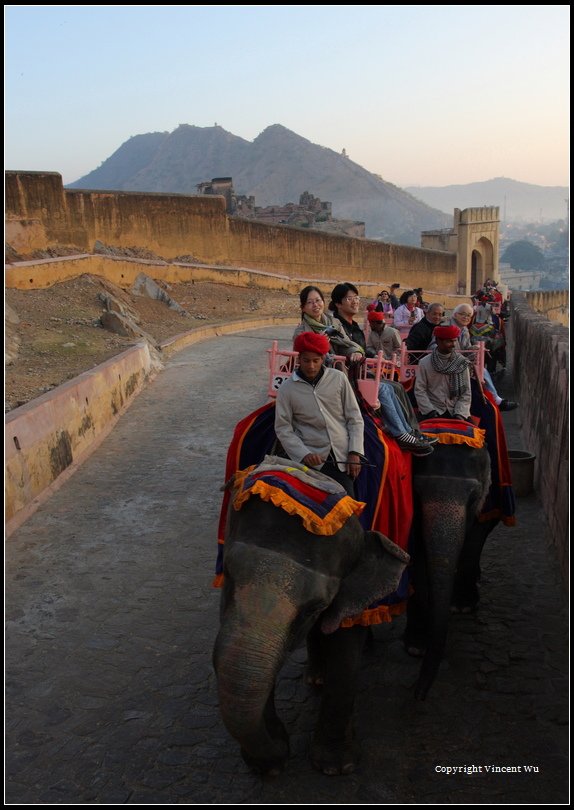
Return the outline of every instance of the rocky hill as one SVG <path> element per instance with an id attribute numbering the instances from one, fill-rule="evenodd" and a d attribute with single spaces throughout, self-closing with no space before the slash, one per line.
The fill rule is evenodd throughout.
<path id="1" fill-rule="evenodd" d="M 257 206 L 297 202 L 304 190 L 332 203 L 333 218 L 365 221 L 366 237 L 401 244 L 420 246 L 420 231 L 448 227 L 452 224 L 452 216 L 432 208 L 396 186 L 371 173 L 344 155 L 313 143 L 277 123 L 268 127 L 251 143 L 217 126 L 205 128 L 182 124 L 171 133 L 151 133 L 132 137 L 96 169 L 67 187 L 80 188 L 197 194 L 197 184 L 215 177 L 232 176 L 235 192 L 240 195 L 254 195 Z"/>

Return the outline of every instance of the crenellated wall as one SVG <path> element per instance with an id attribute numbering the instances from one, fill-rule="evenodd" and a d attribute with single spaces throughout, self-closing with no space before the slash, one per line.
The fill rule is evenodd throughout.
<path id="1" fill-rule="evenodd" d="M 60 174 L 35 172 L 24 173 L 6 172 L 6 240 L 17 252 L 25 253 L 58 245 L 75 245 L 91 253 L 96 240 L 118 247 L 143 246 L 168 260 L 192 254 L 200 263 L 249 268 L 309 278 L 350 279 L 388 284 L 398 280 L 404 289 L 414 286 L 456 294 L 456 254 L 440 251 L 392 244 L 285 226 L 273 226 L 226 216 L 224 198 L 215 196 L 190 196 L 173 194 L 64 190 Z"/>
<path id="2" fill-rule="evenodd" d="M 525 293 L 525 299 L 531 309 L 536 312 L 545 316 L 550 320 L 559 323 L 564 326 L 569 326 L 569 290 L 554 290 L 550 291 L 534 291 Z"/>
<path id="3" fill-rule="evenodd" d="M 524 293 L 515 293 L 511 300 L 512 312 L 510 332 L 514 386 L 521 404 L 522 432 L 527 450 L 535 455 L 534 485 L 542 504 L 550 529 L 550 540 L 556 547 L 565 579 L 568 575 L 569 529 L 569 330 L 532 310 Z"/>

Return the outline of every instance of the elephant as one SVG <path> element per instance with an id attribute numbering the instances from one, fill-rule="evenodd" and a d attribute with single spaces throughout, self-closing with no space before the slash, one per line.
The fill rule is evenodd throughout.
<path id="1" fill-rule="evenodd" d="M 306 639 L 308 654 L 307 682 L 323 684 L 320 709 L 311 747 L 311 762 L 325 774 L 352 773 L 359 755 L 353 738 L 352 721 L 361 653 L 369 628 L 358 625 L 340 628 L 343 617 L 354 616 L 390 594 L 390 601 L 405 600 L 405 582 L 396 590 L 407 563 L 412 594 L 408 600 L 404 644 L 410 654 L 424 655 L 414 695 L 423 701 L 436 676 L 445 650 L 449 615 L 453 602 L 461 611 L 473 610 L 477 603 L 481 553 L 486 538 L 500 520 L 513 526 L 514 505 L 502 419 L 496 407 L 480 394 L 475 405 L 485 440 L 472 434 L 462 442 L 461 435 L 475 429 L 454 419 L 429 456 L 412 458 L 412 474 L 403 469 L 389 442 L 382 443 L 378 422 L 369 409 L 365 409 L 365 446 L 374 464 L 362 472 L 380 484 L 380 468 L 390 459 L 395 478 L 381 515 L 387 519 L 399 501 L 406 509 L 388 521 L 389 533 L 405 549 L 412 511 L 412 531 L 407 553 L 377 530 L 366 480 L 357 488 L 358 498 L 367 504 L 360 518 L 351 517 L 337 534 L 328 538 L 309 534 L 296 518 L 254 497 L 239 511 L 228 510 L 218 554 L 217 577 L 224 573 L 219 632 L 213 654 L 223 721 L 231 735 L 239 741 L 245 762 L 261 773 L 279 774 L 289 757 L 288 737 L 274 707 L 274 680 L 289 651 Z M 259 461 L 274 445 L 272 406 L 268 404 L 238 424 L 228 455 L 226 471 L 229 477 Z M 420 430 L 433 432 L 431 424 L 422 421 Z"/>
<path id="2" fill-rule="evenodd" d="M 252 497 L 237 511 L 230 506 L 226 522 L 223 561 L 224 578 L 220 608 L 220 626 L 213 650 L 213 664 L 217 680 L 220 712 L 227 730 L 239 742 L 245 763 L 260 773 L 277 775 L 285 768 L 289 755 L 289 736 L 274 707 L 275 680 L 290 650 L 308 641 L 308 682 L 322 683 L 320 709 L 311 747 L 312 765 L 327 774 L 349 773 L 355 768 L 357 752 L 353 735 L 353 713 L 361 655 L 368 628 L 357 624 L 347 628 L 340 627 L 343 618 L 355 616 L 374 602 L 395 590 L 410 556 L 378 531 L 365 531 L 356 515 L 349 516 L 335 535 L 323 536 L 308 532 L 300 518 L 258 497 Z"/>
<path id="3" fill-rule="evenodd" d="M 424 700 L 437 674 L 446 644 L 449 615 L 452 610 L 467 612 L 475 609 L 478 602 L 478 582 L 480 578 L 480 557 L 487 536 L 499 522 L 499 518 L 478 519 L 491 487 L 491 459 L 486 445 L 480 448 L 459 444 L 436 444 L 432 455 L 413 459 L 413 486 L 414 508 L 412 542 L 409 548 L 413 560 L 410 572 L 413 591 L 407 606 L 407 623 L 404 638 L 406 650 L 413 655 L 424 655 L 415 691 L 416 699 Z"/>

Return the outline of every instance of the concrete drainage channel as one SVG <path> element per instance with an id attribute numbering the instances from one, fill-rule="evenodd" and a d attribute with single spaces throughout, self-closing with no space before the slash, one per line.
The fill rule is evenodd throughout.
<path id="1" fill-rule="evenodd" d="M 102 442 L 137 395 L 162 367 L 154 363 L 147 342 L 140 342 L 124 352 L 7 414 L 5 420 L 5 538 L 9 537 L 47 498 L 62 485 Z M 166 358 L 187 346 L 221 335 L 269 326 L 296 324 L 294 317 L 270 317 L 238 322 L 199 327 L 161 343 L 161 356 Z"/>

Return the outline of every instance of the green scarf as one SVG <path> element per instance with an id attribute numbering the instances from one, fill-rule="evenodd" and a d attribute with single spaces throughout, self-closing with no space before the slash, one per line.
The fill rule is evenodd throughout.
<path id="1" fill-rule="evenodd" d="M 313 332 L 322 333 L 330 325 L 326 322 L 324 323 L 315 319 L 311 315 L 310 317 L 307 313 L 303 313 L 302 320 L 310 326 Z"/>

